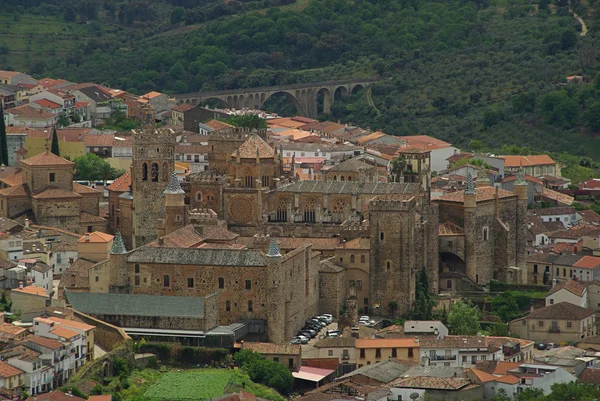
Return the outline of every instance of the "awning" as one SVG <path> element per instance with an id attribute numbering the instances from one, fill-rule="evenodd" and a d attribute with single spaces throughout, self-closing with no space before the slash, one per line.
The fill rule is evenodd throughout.
<path id="1" fill-rule="evenodd" d="M 291 372 L 295 379 L 304 380 L 314 382 L 319 382 L 335 372 L 335 370 L 331 370 L 311 367 L 302 366 L 298 372 Z"/>

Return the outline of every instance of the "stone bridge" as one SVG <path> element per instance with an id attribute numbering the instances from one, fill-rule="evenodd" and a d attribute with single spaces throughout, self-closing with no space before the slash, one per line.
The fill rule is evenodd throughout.
<path id="1" fill-rule="evenodd" d="M 246 88 L 231 90 L 192 93 L 175 95 L 177 104 L 189 103 L 194 105 L 203 103 L 208 100 L 217 99 L 231 108 L 240 109 L 245 108 L 260 109 L 271 96 L 281 93 L 285 93 L 295 106 L 299 115 L 316 119 L 318 112 L 317 97 L 320 92 L 323 96 L 323 113 L 330 113 L 332 104 L 336 100 L 349 95 L 360 89 L 364 89 L 378 81 L 378 79 L 364 79 L 360 80 L 329 81 L 325 82 L 285 85 L 272 87 Z"/>

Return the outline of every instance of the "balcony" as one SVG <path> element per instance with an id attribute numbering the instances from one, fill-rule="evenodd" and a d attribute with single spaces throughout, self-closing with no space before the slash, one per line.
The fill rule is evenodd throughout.
<path id="1" fill-rule="evenodd" d="M 550 332 L 548 333 L 559 333 L 561 332 L 560 328 L 556 327 L 550 327 L 548 331 Z"/>
<path id="2" fill-rule="evenodd" d="M 342 355 L 342 360 L 349 360 L 349 355 Z"/>
<path id="3" fill-rule="evenodd" d="M 430 356 L 430 360 L 437 361 L 443 361 L 448 360 L 448 361 L 457 359 L 457 355 L 452 355 L 448 356 L 444 355 L 435 355 L 431 357 Z"/>

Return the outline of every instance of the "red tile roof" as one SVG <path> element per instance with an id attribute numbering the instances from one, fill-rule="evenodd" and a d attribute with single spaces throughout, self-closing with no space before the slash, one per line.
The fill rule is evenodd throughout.
<path id="1" fill-rule="evenodd" d="M 517 362 L 499 361 L 495 368 L 493 372 L 494 375 L 506 375 L 508 371 L 516 368 L 522 364 Z"/>
<path id="2" fill-rule="evenodd" d="M 38 199 L 68 199 L 79 198 L 82 196 L 74 192 L 70 192 L 61 188 L 51 187 L 41 191 L 32 196 L 33 198 Z"/>
<path id="3" fill-rule="evenodd" d="M 509 384 L 516 384 L 520 382 L 520 380 L 518 377 L 511 375 L 506 375 L 496 379 L 497 383 L 498 382 Z"/>
<path id="4" fill-rule="evenodd" d="M 61 79 L 56 80 L 51 78 L 44 78 L 40 80 L 39 79 L 38 84 L 41 86 L 45 88 L 50 88 L 63 84 L 67 83 L 68 81 Z"/>
<path id="5" fill-rule="evenodd" d="M 58 349 L 64 346 L 63 345 L 63 344 L 58 341 L 51 339 L 35 335 L 29 335 L 22 341 L 27 342 L 32 342 L 46 348 L 53 349 Z"/>
<path id="6" fill-rule="evenodd" d="M 547 297 L 563 289 L 576 295 L 579 297 L 582 297 L 586 290 L 586 285 L 578 280 L 574 280 L 570 279 L 559 284 L 552 288 L 546 296 Z"/>
<path id="7" fill-rule="evenodd" d="M 74 395 L 69 395 L 57 390 L 48 393 L 38 394 L 34 396 L 30 396 L 26 401 L 86 401 L 85 399 L 78 397 Z"/>
<path id="8" fill-rule="evenodd" d="M 39 154 L 22 160 L 21 163 L 26 165 L 33 166 L 74 166 L 73 162 L 56 155 L 50 152 L 46 151 Z"/>
<path id="9" fill-rule="evenodd" d="M 5 113 L 12 114 L 20 118 L 27 119 L 32 119 L 47 120 L 55 117 L 55 115 L 36 109 L 28 105 L 19 106 L 5 110 Z"/>
<path id="10" fill-rule="evenodd" d="M 355 344 L 356 348 L 390 348 L 413 347 L 419 347 L 419 343 L 415 342 L 415 338 L 375 338 L 377 339 L 369 338 L 360 338 L 362 339 L 357 339 Z"/>
<path id="11" fill-rule="evenodd" d="M 0 361 L 0 377 L 5 378 L 7 378 L 25 373 L 25 372 L 3 361 Z"/>
<path id="12" fill-rule="evenodd" d="M 251 135 L 239 148 L 239 154 L 240 158 L 256 158 L 258 153 L 259 158 L 274 158 L 274 149 L 269 146 L 264 140 L 257 135 Z M 232 153 L 232 157 L 237 157 L 237 150 Z"/>
<path id="13" fill-rule="evenodd" d="M 566 302 L 560 302 L 560 303 L 536 309 L 526 316 L 525 317 L 513 320 L 512 322 L 518 321 L 524 319 L 545 319 L 568 320 L 581 320 L 595 314 L 594 310 L 585 308 Z"/>
<path id="14" fill-rule="evenodd" d="M 171 108 L 171 110 L 178 112 L 182 112 L 182 113 L 192 109 L 196 107 L 197 106 L 188 103 L 184 103 L 179 105 L 178 105 Z"/>
<path id="15" fill-rule="evenodd" d="M 78 194 L 86 194 L 101 195 L 101 193 L 95 189 L 92 188 L 86 185 L 84 185 L 74 182 L 73 185 L 73 191 Z"/>
<path id="16" fill-rule="evenodd" d="M 227 123 L 214 119 L 213 119 L 203 123 L 203 124 L 215 130 L 220 130 L 229 128 L 233 128 L 233 126 Z"/>
<path id="17" fill-rule="evenodd" d="M 39 287 L 35 286 L 31 285 L 33 286 L 27 286 L 23 288 L 18 288 L 11 290 L 14 292 L 23 293 L 40 296 L 47 297 L 49 297 L 48 296 L 44 288 Z"/>
<path id="18" fill-rule="evenodd" d="M 204 237 L 199 234 L 192 225 L 188 225 L 162 237 L 163 245 L 158 245 L 158 239 L 146 245 L 152 247 L 184 248 L 194 247 L 204 241 Z"/>
<path id="19" fill-rule="evenodd" d="M 21 185 L 22 183 L 22 173 L 23 172 L 19 171 L 18 172 L 3 178 L 0 181 L 7 185 L 13 187 L 11 186 Z"/>
<path id="20" fill-rule="evenodd" d="M 600 257 L 592 256 L 585 256 L 580 259 L 580 260 L 575 263 L 574 263 L 573 267 L 576 267 L 588 269 L 593 269 L 599 266 L 600 266 Z"/>
<path id="21" fill-rule="evenodd" d="M 113 240 L 114 236 L 109 234 L 97 231 L 84 235 L 79 238 L 78 243 L 105 243 L 109 242 Z M 89 236 L 89 240 L 87 240 L 88 234 Z"/>
<path id="22" fill-rule="evenodd" d="M 476 188 L 476 201 L 479 202 L 483 201 L 487 201 L 495 199 L 496 191 L 496 187 L 482 187 Z M 439 197 L 435 198 L 435 200 L 444 201 L 457 202 L 464 203 L 464 191 L 457 191 L 455 192 L 448 193 Z M 515 193 L 501 189 L 498 189 L 498 196 L 500 199 L 505 198 L 516 197 Z"/>
<path id="23" fill-rule="evenodd" d="M 85 323 L 73 320 L 70 320 L 51 316 L 53 317 L 48 317 L 48 320 L 50 320 L 65 326 L 86 331 L 92 330 L 96 327 Z"/>
<path id="24" fill-rule="evenodd" d="M 16 185 L 11 187 L 0 190 L 0 195 L 8 197 L 26 197 L 30 195 L 30 194 L 27 188 L 24 184 L 19 184 L 21 185 Z"/>
<path id="25" fill-rule="evenodd" d="M 109 191 L 121 192 L 125 192 L 129 190 L 129 188 L 132 184 L 131 172 L 131 168 L 122 175 L 115 180 L 108 188 Z"/>
<path id="26" fill-rule="evenodd" d="M 33 102 L 43 107 L 51 109 L 58 109 L 63 107 L 59 104 L 54 102 L 47 99 L 40 99 Z"/>
<path id="27" fill-rule="evenodd" d="M 527 156 L 515 155 L 508 155 L 506 156 L 497 156 L 504 159 L 504 163 L 505 167 L 518 167 L 522 166 L 525 167 L 543 165 L 556 164 L 550 156 L 546 155 L 531 155 Z"/>
<path id="28" fill-rule="evenodd" d="M 478 381 L 482 383 L 483 383 L 491 381 L 495 381 L 497 378 L 491 374 L 475 368 L 470 368 L 471 372 L 476 376 Z"/>
<path id="29" fill-rule="evenodd" d="M 113 144 L 115 138 L 113 134 L 92 134 L 90 135 L 86 135 L 84 139 L 85 145 L 89 147 L 111 147 Z"/>
<path id="30" fill-rule="evenodd" d="M 592 210 L 581 210 L 577 212 L 577 213 L 582 216 L 582 217 L 586 222 L 591 223 L 600 223 L 600 215 L 594 211 Z"/>

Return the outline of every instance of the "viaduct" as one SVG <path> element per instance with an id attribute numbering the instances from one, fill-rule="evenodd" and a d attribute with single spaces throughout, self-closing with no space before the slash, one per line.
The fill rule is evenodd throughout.
<path id="1" fill-rule="evenodd" d="M 320 92 L 323 96 L 323 112 L 328 114 L 331 110 L 331 106 L 335 100 L 353 93 L 358 90 L 367 88 L 379 80 L 377 79 L 363 79 L 361 80 L 354 80 L 334 81 L 277 86 L 273 87 L 247 88 L 220 91 L 192 93 L 175 95 L 177 104 L 187 103 L 196 105 L 212 99 L 218 99 L 230 108 L 240 109 L 245 108 L 260 109 L 263 105 L 272 95 L 280 93 L 286 94 L 296 107 L 299 115 L 316 119 L 318 113 L 317 106 L 317 97 Z"/>

